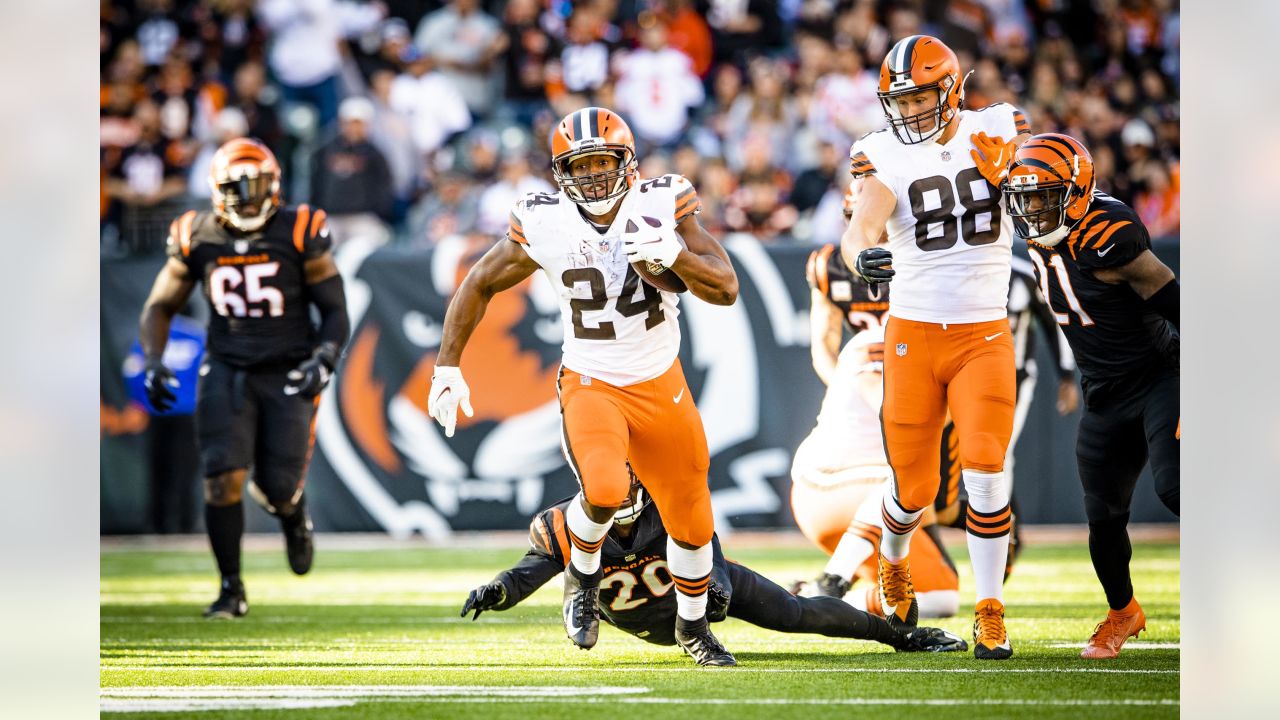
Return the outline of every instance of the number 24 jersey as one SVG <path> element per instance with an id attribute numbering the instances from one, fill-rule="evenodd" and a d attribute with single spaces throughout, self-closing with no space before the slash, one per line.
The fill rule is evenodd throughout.
<path id="1" fill-rule="evenodd" d="M 868 134 L 856 142 L 850 150 L 851 172 L 855 177 L 874 175 L 894 193 L 897 204 L 886 225 L 895 274 L 889 315 L 909 320 L 938 323 L 985 322 L 1005 318 L 1010 274 L 1012 223 L 1004 211 L 1000 191 L 982 176 L 970 155 L 972 134 L 982 132 L 1008 140 L 1029 129 L 1024 114 L 1011 106 L 998 102 L 979 111 L 960 111 L 956 120 L 959 129 L 948 144 L 903 145 L 886 129 Z"/>
<path id="2" fill-rule="evenodd" d="M 583 217 L 576 205 L 561 192 L 529 194 L 516 203 L 509 218 L 508 239 L 518 243 L 542 269 L 558 293 L 564 330 L 563 365 L 570 370 L 618 386 L 626 386 L 656 378 L 672 366 L 680 349 L 678 295 L 660 290 L 642 281 L 623 254 L 623 236 L 629 222 L 646 232 L 645 216 L 660 221 L 665 232 L 702 208 L 692 184 L 681 175 L 666 175 L 636 183 L 621 199 L 622 206 L 610 227 L 601 233 Z"/>

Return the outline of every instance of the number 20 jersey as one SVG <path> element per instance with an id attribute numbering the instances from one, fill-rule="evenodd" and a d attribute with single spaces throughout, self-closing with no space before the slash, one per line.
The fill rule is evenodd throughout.
<path id="1" fill-rule="evenodd" d="M 850 148 L 851 172 L 855 177 L 874 175 L 893 192 L 898 202 L 886 225 L 895 272 L 889 315 L 909 320 L 936 323 L 966 323 L 994 321 L 1005 317 L 1010 274 L 1012 224 L 1004 210 L 1000 191 L 985 180 L 970 155 L 972 134 L 982 132 L 1008 141 L 1029 128 L 1023 114 L 1008 104 L 998 103 L 978 111 L 960 111 L 956 120 L 959 129 L 948 144 L 902 145 L 888 129 L 867 134 Z"/>
<path id="2" fill-rule="evenodd" d="M 620 202 L 622 206 L 610 227 L 601 233 L 583 217 L 576 205 L 563 194 L 530 194 L 516 202 L 509 219 L 508 238 L 520 244 L 544 272 L 559 295 L 564 335 L 563 367 L 616 386 L 628 386 L 658 377 L 672 366 L 679 352 L 678 294 L 661 291 L 643 282 L 628 262 L 622 246 L 629 221 L 639 233 L 656 232 L 643 218 L 658 220 L 666 232 L 702 207 L 691 183 L 680 175 L 666 175 L 634 184 Z"/>
<path id="3" fill-rule="evenodd" d="M 241 368 L 294 364 L 308 357 L 316 341 L 310 315 L 304 268 L 305 261 L 321 256 L 332 247 L 324 211 L 303 206 L 282 208 L 257 232 L 246 234 L 233 233 L 222 225 L 213 213 L 190 211 L 171 223 L 167 254 L 185 265 L 191 277 L 200 281 L 211 312 L 208 329 L 209 356 Z"/>

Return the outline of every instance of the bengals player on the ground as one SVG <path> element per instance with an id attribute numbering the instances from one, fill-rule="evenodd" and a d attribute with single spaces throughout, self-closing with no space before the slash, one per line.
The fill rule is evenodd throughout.
<path id="1" fill-rule="evenodd" d="M 566 528 L 573 545 L 564 587 L 563 617 L 567 636 L 578 646 L 589 650 L 598 639 L 600 551 L 617 508 L 626 501 L 630 483 L 625 467 L 627 461 L 649 482 L 647 489 L 664 516 L 669 534 L 667 556 L 677 593 L 676 641 L 701 665 L 732 665 L 737 663 L 713 635 L 705 619 L 706 593 L 711 571 L 714 524 L 707 475 L 710 460 L 705 433 L 679 363 L 678 295 L 643 282 L 632 265 L 639 260 L 667 267 L 701 300 L 727 306 L 737 299 L 737 279 L 726 252 L 696 219 L 701 206 L 694 187 L 681 175 L 640 180 L 634 138 L 623 119 L 605 108 L 591 107 L 568 114 L 551 134 L 552 169 L 560 190 L 555 194 L 529 194 L 513 206 L 507 234 L 468 273 L 449 305 L 428 401 L 429 412 L 452 436 L 458 407 L 471 416 L 470 393 L 459 366 L 467 341 L 484 314 L 489 298 L 541 270 L 559 291 L 564 341 L 558 388 L 562 411 L 562 447 L 582 489 L 566 512 Z"/>
<path id="2" fill-rule="evenodd" d="M 1085 146 L 1070 136 L 1052 133 L 1033 136 L 1018 150 L 1002 188 L 1017 235 L 1025 240 L 1042 290 L 1075 353 L 1082 376 L 1085 410 L 1079 426 L 1076 453 L 1089 527 L 1090 556 L 1111 610 L 1097 627 L 1081 656 L 1088 658 L 1115 658 L 1125 641 L 1145 628 L 1145 614 L 1135 598 L 1128 566 L 1132 551 L 1126 529 L 1132 494 L 1143 466 L 1150 462 L 1157 495 L 1175 515 L 1180 511 L 1179 285 L 1172 271 L 1151 252 L 1149 235 L 1134 210 L 1096 189 L 1093 163 Z"/>
<path id="3" fill-rule="evenodd" d="M 841 245 L 846 263 L 870 283 L 895 281 L 886 328 L 882 422 L 886 452 L 896 480 L 883 505 L 879 565 L 881 601 L 892 624 L 912 626 L 918 613 L 907 556 L 910 537 L 936 496 L 942 427 L 949 411 L 959 433 L 962 477 L 969 494 L 967 535 L 976 588 L 974 651 L 978 659 L 1006 659 L 1013 654 L 1005 624 L 1002 588 L 1010 525 L 1009 491 L 1002 475 L 1015 412 L 1014 350 L 1006 310 L 1012 232 L 997 189 L 1014 150 L 1030 133 L 1022 112 L 1000 102 L 978 111 L 963 110 L 964 83 L 955 54 L 936 38 L 915 34 L 896 43 L 882 62 L 878 95 L 890 127 L 863 137 L 850 150 L 851 170 L 858 183 L 859 202 Z M 876 245 L 887 229 L 888 247 Z"/>
<path id="4" fill-rule="evenodd" d="M 805 633 L 877 641 L 901 651 L 961 652 L 968 648 L 961 638 L 939 629 L 922 627 L 907 631 L 893 630 L 885 620 L 830 597 L 800 598 L 743 565 L 725 559 L 717 538 L 713 538 L 713 567 L 708 594 L 707 618 L 714 623 L 730 616 L 778 632 Z M 651 503 L 639 481 L 633 477 L 627 502 L 618 510 L 601 547 L 602 575 L 599 603 L 603 619 L 620 630 L 653 644 L 676 645 L 677 600 L 668 563 L 667 533 L 657 506 Z M 473 611 L 473 620 L 486 610 L 507 610 L 519 603 L 569 567 L 571 548 L 565 517 L 573 498 L 568 498 L 536 515 L 530 527 L 531 548 L 516 566 L 498 574 L 493 581 L 471 591 L 461 611 L 462 617 Z"/>
<path id="5" fill-rule="evenodd" d="M 343 284 L 330 251 L 331 243 L 323 209 L 281 206 L 279 165 L 269 149 L 253 139 L 234 139 L 221 146 L 213 157 L 210 178 L 213 212 L 187 212 L 171 224 L 167 259 L 140 314 L 141 343 L 146 359 L 145 386 L 151 404 L 162 412 L 172 404 L 177 380 L 162 360 L 172 320 L 199 282 L 210 307 L 207 356 L 200 370 L 196 416 L 203 465 L 206 525 L 221 577 L 219 597 L 205 610 L 205 617 L 240 617 L 249 610 L 240 570 L 240 544 L 244 526 L 242 497 L 249 468 L 253 468 L 252 496 L 281 521 L 290 568 L 299 575 L 309 572 L 313 554 L 312 531 L 303 489 L 313 443 L 314 420 L 320 393 L 327 384 L 349 332 Z M 320 326 L 313 327 L 309 306 L 319 310 Z"/>

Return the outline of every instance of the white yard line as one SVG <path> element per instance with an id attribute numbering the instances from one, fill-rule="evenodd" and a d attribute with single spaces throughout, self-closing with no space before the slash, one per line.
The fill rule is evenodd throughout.
<path id="1" fill-rule="evenodd" d="M 693 667 L 646 668 L 641 671 L 634 667 L 543 665 L 456 665 L 434 666 L 429 664 L 410 667 L 385 664 L 375 665 L 254 665 L 182 664 L 147 665 L 108 663 L 102 663 L 99 669 L 127 671 L 131 673 L 173 671 L 229 671 L 252 672 L 274 671 L 287 672 L 430 672 L 505 672 L 514 671 L 578 673 L 587 672 L 657 673 L 661 672 L 690 673 Z M 947 668 L 906 667 L 902 668 L 756 668 L 739 666 L 728 672 L 777 673 L 786 674 L 807 673 L 904 674 L 939 673 L 988 674 L 1132 674 L 1177 675 L 1181 671 L 1174 669 L 1139 669 L 1092 667 L 1068 668 L 1006 668 L 979 670 L 971 667 Z"/>
<path id="2" fill-rule="evenodd" d="M 561 702 L 570 697 L 574 703 L 658 705 L 762 706 L 1030 706 L 1100 707 L 1113 706 L 1179 706 L 1178 699 L 1132 699 L 1126 698 L 1074 700 L 919 698 L 702 698 L 627 697 L 651 691 L 643 687 L 589 686 L 434 686 L 329 685 L 325 686 L 169 686 L 104 688 L 100 705 L 102 712 L 156 712 L 273 709 L 296 709 L 351 706 L 360 702 L 499 703 Z"/>

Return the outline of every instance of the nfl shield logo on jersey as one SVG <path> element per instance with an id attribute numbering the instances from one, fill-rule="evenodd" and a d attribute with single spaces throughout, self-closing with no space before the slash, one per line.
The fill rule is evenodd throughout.
<path id="1" fill-rule="evenodd" d="M 248 251 L 249 245 L 247 240 L 238 239 L 234 241 L 234 247 L 235 251 L 239 254 L 244 254 Z"/>
<path id="2" fill-rule="evenodd" d="M 906 356 L 907 351 L 907 343 L 898 343 L 896 346 L 896 354 L 900 357 Z"/>

